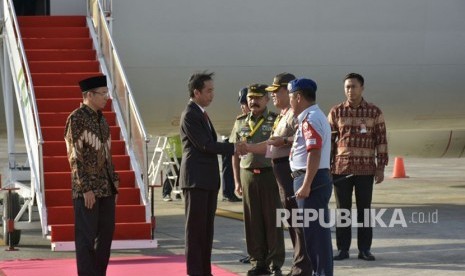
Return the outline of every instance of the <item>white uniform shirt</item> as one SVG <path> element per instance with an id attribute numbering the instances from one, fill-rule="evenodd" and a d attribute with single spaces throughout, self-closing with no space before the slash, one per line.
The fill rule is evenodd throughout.
<path id="1" fill-rule="evenodd" d="M 298 128 L 295 134 L 290 156 L 290 166 L 292 171 L 294 171 L 307 168 L 307 160 L 308 152 L 312 149 L 321 149 L 321 155 L 319 169 L 330 169 L 331 129 L 326 117 L 316 103 L 306 109 L 298 115 Z"/>

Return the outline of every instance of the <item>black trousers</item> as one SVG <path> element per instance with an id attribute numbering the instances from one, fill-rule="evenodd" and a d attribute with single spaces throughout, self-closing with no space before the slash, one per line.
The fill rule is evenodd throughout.
<path id="1" fill-rule="evenodd" d="M 294 195 L 293 179 L 291 176 L 291 171 L 288 157 L 282 157 L 284 158 L 273 159 L 272 162 L 273 171 L 277 181 L 279 190 L 280 198 L 284 208 L 288 210 L 291 214 L 287 221 L 292 226 L 292 209 L 297 209 L 298 207 L 295 198 L 288 200 L 286 199 Z M 312 265 L 306 250 L 303 228 L 295 227 L 290 226 L 288 229 L 294 249 L 294 256 L 292 270 L 291 269 L 292 274 L 297 276 L 312 275 Z"/>
<path id="2" fill-rule="evenodd" d="M 371 209 L 374 175 L 356 175 L 352 177 L 338 182 L 334 184 L 335 197 L 338 209 L 345 209 L 351 211 L 352 207 L 352 195 L 355 187 L 355 194 L 357 213 L 357 223 L 364 223 L 364 209 Z M 371 250 L 372 241 L 372 227 L 366 227 L 365 226 L 357 228 L 357 242 L 359 251 Z M 349 250 L 351 243 L 351 226 L 345 227 L 336 227 L 336 237 L 338 250 Z M 334 181 L 347 175 L 333 175 Z"/>
<path id="3" fill-rule="evenodd" d="M 115 227 L 115 196 L 100 198 L 96 198 L 96 202 L 91 210 L 85 207 L 83 198 L 74 199 L 75 229 L 75 239 L 77 266 L 79 276 L 105 276 L 110 256 L 112 240 Z"/>
<path id="4" fill-rule="evenodd" d="M 163 185 L 162 186 L 162 196 L 164 197 L 171 194 L 172 190 L 171 180 L 167 177 L 164 181 Z M 175 187 L 179 187 L 179 168 L 175 168 L 175 172 L 178 177 L 176 178 Z M 181 158 L 177 158 L 178 164 L 181 164 Z M 168 173 L 169 176 L 172 176 L 172 172 Z M 174 161 L 173 158 L 172 161 Z"/>
<path id="5" fill-rule="evenodd" d="M 232 163 L 232 156 L 230 155 L 223 155 L 222 158 L 222 171 L 221 175 L 222 179 L 222 188 L 223 198 L 231 198 L 235 197 L 235 186 L 233 170 Z"/>
<path id="6" fill-rule="evenodd" d="M 18 16 L 31 15 L 35 15 L 36 13 L 36 0 L 13 0 L 14 5 L 16 14 Z"/>
<path id="7" fill-rule="evenodd" d="M 183 192 L 185 200 L 185 213 L 186 217 L 185 232 L 185 252 L 188 275 L 211 275 L 211 256 L 214 232 L 214 221 L 217 204 L 218 190 L 207 190 L 195 188 L 190 188 L 188 189 L 183 189 Z"/>

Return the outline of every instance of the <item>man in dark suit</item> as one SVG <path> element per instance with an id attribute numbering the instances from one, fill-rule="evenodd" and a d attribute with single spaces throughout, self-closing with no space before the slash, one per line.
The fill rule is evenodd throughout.
<path id="1" fill-rule="evenodd" d="M 213 126 L 204 109 L 212 102 L 214 95 L 213 73 L 202 72 L 194 74 L 190 77 L 188 85 L 190 100 L 186 108 L 181 115 L 181 125 L 180 134 L 183 152 L 180 173 L 180 183 L 185 199 L 185 213 L 186 217 L 185 232 L 186 243 L 185 248 L 188 275 L 205 276 L 211 275 L 211 256 L 214 226 L 214 218 L 217 205 L 217 200 L 220 183 L 220 179 L 218 159 L 218 154 L 235 154 L 235 144 L 217 142 L 217 135 Z"/>

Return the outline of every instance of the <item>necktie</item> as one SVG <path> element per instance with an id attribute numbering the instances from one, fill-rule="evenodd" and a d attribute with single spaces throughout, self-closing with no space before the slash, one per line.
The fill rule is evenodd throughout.
<path id="1" fill-rule="evenodd" d="M 211 128 L 209 118 L 209 117 L 206 111 L 204 111 L 204 116 L 208 126 L 209 126 L 210 130 Z"/>

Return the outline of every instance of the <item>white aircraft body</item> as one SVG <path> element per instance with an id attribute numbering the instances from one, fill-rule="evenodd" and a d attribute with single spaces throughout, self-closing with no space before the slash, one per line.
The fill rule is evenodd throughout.
<path id="1" fill-rule="evenodd" d="M 410 156 L 443 157 L 465 157 L 465 0 L 389 0 L 198 0 L 194 1 L 176 0 L 165 1 L 143 0 L 132 1 L 113 0 L 113 37 L 148 132 L 154 136 L 178 134 L 179 117 L 188 100 L 187 79 L 193 72 L 206 70 L 215 72 L 215 99 L 207 109 L 218 132 L 222 135 L 229 135 L 236 116 L 240 111 L 237 101 L 238 90 L 252 83 L 271 84 L 273 77 L 280 72 L 289 72 L 301 77 L 310 77 L 318 83 L 317 101 L 323 111 L 328 112 L 330 107 L 344 100 L 343 76 L 352 71 L 365 76 L 365 99 L 378 105 L 384 113 L 388 129 L 388 139 L 391 154 Z"/>
<path id="2" fill-rule="evenodd" d="M 317 100 L 323 111 L 328 112 L 331 106 L 344 100 L 343 76 L 352 71 L 365 76 L 365 99 L 378 105 L 384 111 L 389 135 L 390 151 L 394 154 L 445 157 L 463 157 L 465 148 L 465 1 L 459 0 L 436 1 L 432 0 L 389 1 L 373 0 L 251 0 L 247 1 L 209 0 L 185 1 L 181 0 L 159 1 L 145 0 L 135 1 L 113 0 L 113 35 L 145 123 L 150 133 L 154 135 L 178 133 L 179 117 L 188 100 L 187 79 L 193 72 L 205 70 L 215 71 L 215 100 L 207 109 L 219 133 L 228 136 L 238 111 L 237 94 L 242 87 L 252 83 L 271 83 L 274 75 L 287 71 L 299 76 L 313 78 L 318 83 Z"/>

